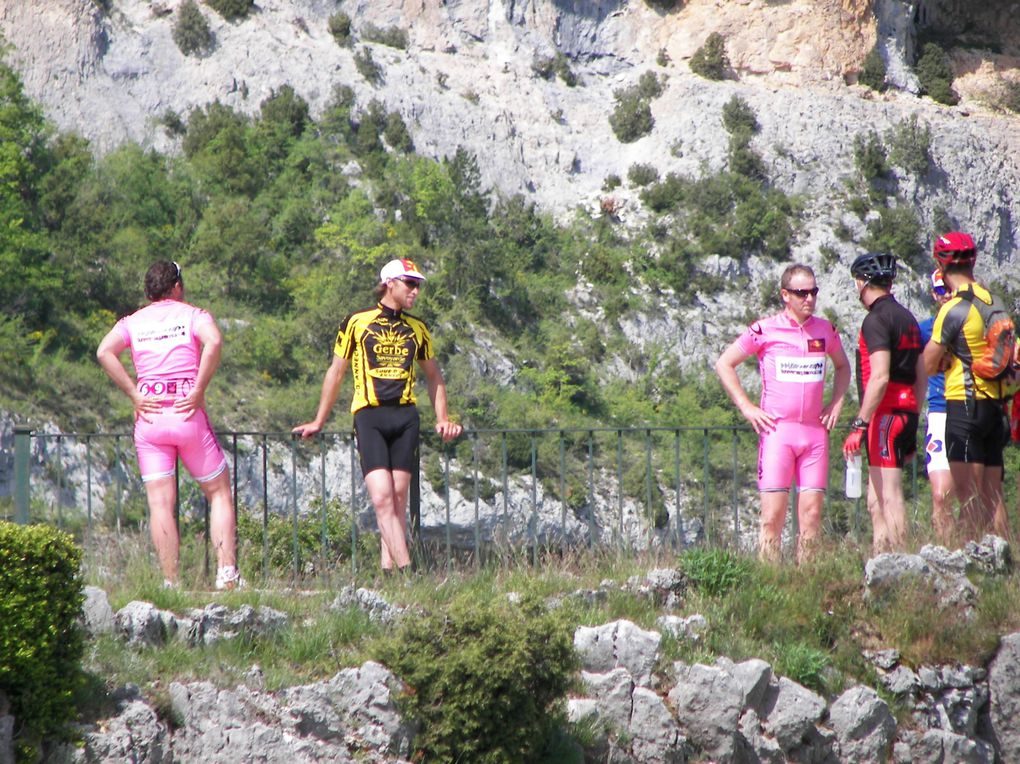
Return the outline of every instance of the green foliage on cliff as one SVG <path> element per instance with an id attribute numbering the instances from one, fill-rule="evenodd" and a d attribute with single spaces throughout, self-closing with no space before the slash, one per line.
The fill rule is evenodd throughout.
<path id="1" fill-rule="evenodd" d="M 669 384 L 613 387 L 604 366 L 615 358 L 653 380 L 680 380 L 677 358 L 645 359 L 624 338 L 615 320 L 656 303 L 662 286 L 704 289 L 718 286 L 694 266 L 701 251 L 744 256 L 743 246 L 782 251 L 770 221 L 770 190 L 746 178 L 698 180 L 670 209 L 684 212 L 703 249 L 653 230 L 628 232 L 582 212 L 559 224 L 523 197 L 501 197 L 483 186 L 477 159 L 463 150 L 439 162 L 416 156 L 409 124 L 378 102 L 359 103 L 350 88 L 338 87 L 325 111 L 314 120 L 305 101 L 286 85 L 270 94 L 251 117 L 215 100 L 177 119 L 183 153 L 170 157 L 129 143 L 99 158 L 80 137 L 56 134 L 22 93 L 18 78 L 6 67 L 0 70 L 0 170 L 8 182 L 0 187 L 0 258 L 6 278 L 0 283 L 1 397 L 22 417 L 54 420 L 66 429 L 115 428 L 129 420 L 129 405 L 94 363 L 94 347 L 116 319 L 143 305 L 142 277 L 153 258 L 170 257 L 183 265 L 188 299 L 211 309 L 223 328 L 226 352 L 208 399 L 218 429 L 274 429 L 305 420 L 314 408 L 339 322 L 346 313 L 370 305 L 379 267 L 391 257 L 414 257 L 430 277 L 415 310 L 434 327 L 454 411 L 469 427 L 582 426 L 606 422 L 672 424 L 730 423 L 730 407 L 680 407 L 674 401 L 684 389 L 694 395 L 702 383 L 695 377 Z M 592 300 L 606 311 L 604 324 L 564 319 L 577 313 L 567 297 L 582 277 Z M 510 379 L 493 380 L 479 372 L 477 358 L 505 358 L 514 371 Z M 634 86 L 635 97 L 645 101 L 661 92 L 662 80 L 652 73 Z M 335 409 L 335 426 L 347 427 L 345 389 Z M 736 237 L 729 231 L 731 215 L 747 222 Z"/>

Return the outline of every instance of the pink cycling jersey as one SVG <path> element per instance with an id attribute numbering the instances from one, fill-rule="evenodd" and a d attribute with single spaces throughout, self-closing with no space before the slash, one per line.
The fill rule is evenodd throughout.
<path id="1" fill-rule="evenodd" d="M 206 482 L 218 476 L 226 467 L 226 461 L 204 411 L 196 411 L 191 414 L 178 413 L 172 407 L 173 400 L 186 396 L 195 382 L 201 356 L 201 343 L 196 332 L 202 325 L 213 320 L 207 311 L 180 301 L 161 299 L 120 320 L 116 326 L 130 349 L 137 376 L 138 389 L 146 396 L 164 397 L 166 405 L 160 413 L 136 420 L 134 436 L 142 478 L 145 482 L 174 475 L 178 456 L 197 482 Z"/>
<path id="2" fill-rule="evenodd" d="M 830 322 L 811 316 L 802 324 L 784 312 L 750 325 L 737 341 L 741 351 L 758 357 L 762 383 L 760 407 L 777 420 L 775 429 L 762 434 L 759 445 L 758 484 L 759 491 L 787 491 L 795 480 L 799 490 L 824 490 L 827 485 L 828 451 L 828 432 L 820 420 L 824 396 L 826 357 L 841 348 L 841 340 Z"/>
<path id="3" fill-rule="evenodd" d="M 743 352 L 758 357 L 762 383 L 760 407 L 778 420 L 818 424 L 823 409 L 826 357 L 841 347 L 841 341 L 831 322 L 812 316 L 802 325 L 784 312 L 751 324 L 736 341 Z"/>

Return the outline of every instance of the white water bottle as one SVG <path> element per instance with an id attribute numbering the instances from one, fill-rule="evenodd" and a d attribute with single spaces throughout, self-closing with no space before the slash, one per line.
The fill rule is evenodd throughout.
<path id="1" fill-rule="evenodd" d="M 846 467 L 845 492 L 847 498 L 855 499 L 861 497 L 862 493 L 862 459 L 859 453 L 847 459 Z"/>

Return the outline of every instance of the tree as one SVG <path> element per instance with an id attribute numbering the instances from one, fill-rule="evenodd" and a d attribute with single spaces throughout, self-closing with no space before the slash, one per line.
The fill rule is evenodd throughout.
<path id="1" fill-rule="evenodd" d="M 185 55 L 200 54 L 212 49 L 214 42 L 214 36 L 205 17 L 194 0 L 184 0 L 178 10 L 171 36 L 181 52 Z"/>
<path id="2" fill-rule="evenodd" d="M 955 105 L 960 100 L 952 88 L 953 74 L 948 57 L 944 50 L 936 44 L 929 42 L 924 45 L 921 55 L 915 67 L 915 71 L 921 86 L 922 94 L 928 95 L 937 102 L 948 105 Z"/>
<path id="3" fill-rule="evenodd" d="M 690 62 L 690 69 L 694 73 L 711 80 L 724 80 L 730 65 L 725 48 L 725 37 L 716 31 L 708 35 L 704 44 L 695 52 Z"/>

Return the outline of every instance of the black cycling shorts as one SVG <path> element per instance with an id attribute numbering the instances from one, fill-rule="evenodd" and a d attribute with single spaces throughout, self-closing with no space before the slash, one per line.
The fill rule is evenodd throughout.
<path id="1" fill-rule="evenodd" d="M 354 424 L 363 475 L 377 469 L 398 470 L 413 472 L 419 436 L 420 421 L 417 409 L 414 405 L 385 406 L 364 407 L 354 414 Z"/>
<path id="2" fill-rule="evenodd" d="M 1002 401 L 983 399 L 972 402 L 969 413 L 965 401 L 947 400 L 946 437 L 947 458 L 949 462 L 961 462 L 983 464 L 990 467 L 1003 467 L 1003 450 L 1009 440 L 1009 425 Z"/>

